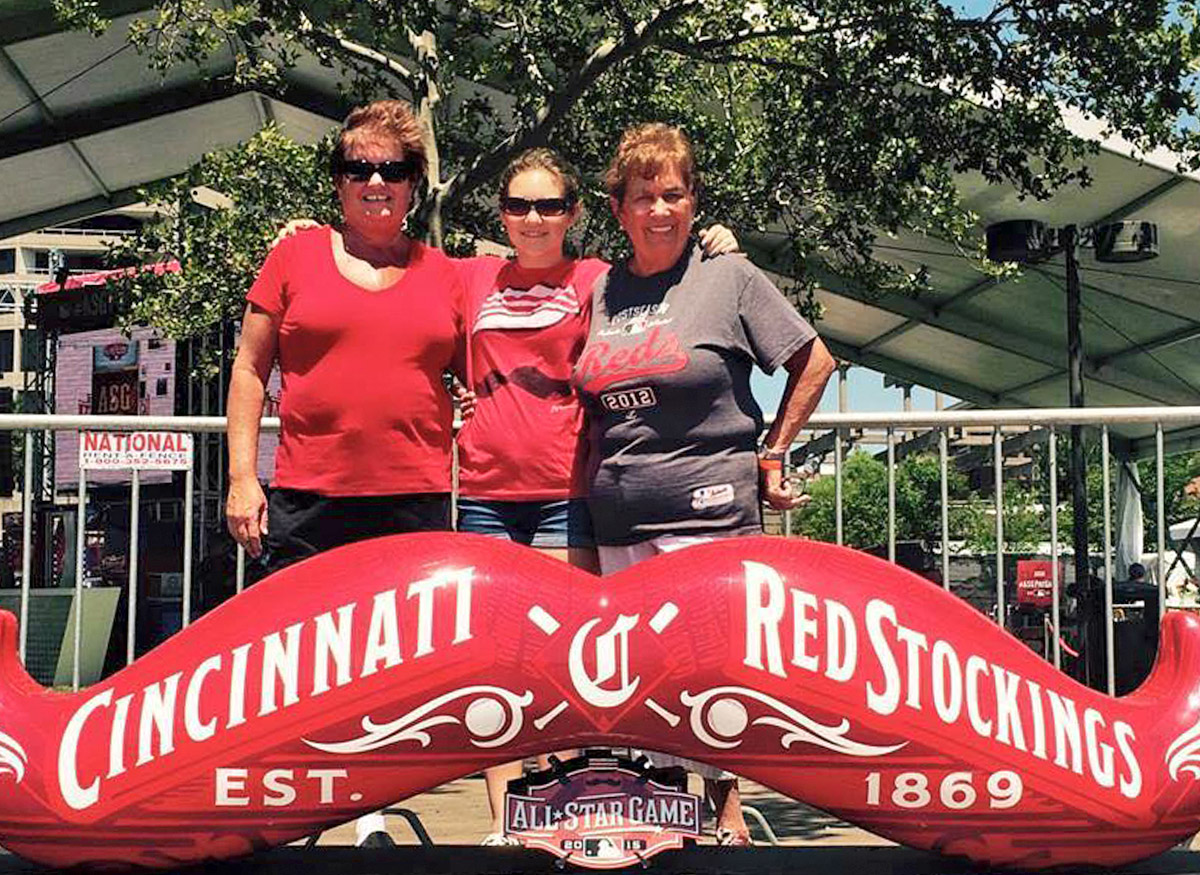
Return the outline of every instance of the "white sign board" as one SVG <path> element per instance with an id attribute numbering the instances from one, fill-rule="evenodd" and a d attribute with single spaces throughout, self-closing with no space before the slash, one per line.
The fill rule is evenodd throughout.
<path id="1" fill-rule="evenodd" d="M 191 470 L 193 457 L 193 439 L 190 433 L 152 432 L 119 433 L 115 432 L 83 432 L 80 437 L 80 467 L 89 470 Z"/>

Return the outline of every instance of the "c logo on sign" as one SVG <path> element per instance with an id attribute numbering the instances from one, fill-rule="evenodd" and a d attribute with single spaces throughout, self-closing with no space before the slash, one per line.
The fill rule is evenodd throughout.
<path id="1" fill-rule="evenodd" d="M 609 630 L 595 637 L 595 677 L 589 676 L 584 661 L 584 645 L 593 628 L 600 622 L 600 618 L 593 619 L 584 624 L 574 635 L 569 649 L 568 666 L 571 680 L 581 697 L 591 705 L 601 708 L 616 708 L 630 699 L 640 683 L 640 676 L 629 679 L 628 634 L 637 625 L 640 615 L 619 615 Z M 604 683 L 619 673 L 620 686 L 615 689 L 600 687 Z"/>

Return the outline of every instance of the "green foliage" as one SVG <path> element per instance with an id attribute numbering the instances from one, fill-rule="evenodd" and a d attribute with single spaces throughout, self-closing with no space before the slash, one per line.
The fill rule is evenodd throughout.
<path id="1" fill-rule="evenodd" d="M 861 450 L 855 450 L 846 457 L 843 467 L 843 500 L 844 542 L 853 547 L 868 548 L 887 543 L 887 524 L 888 492 L 886 463 Z M 898 462 L 896 472 L 896 540 L 922 540 L 941 543 L 940 465 L 937 455 L 913 454 Z M 793 513 L 793 529 L 798 533 L 814 539 L 833 542 L 836 538 L 836 483 L 834 477 L 828 476 L 815 480 L 808 489 L 812 499 L 807 506 Z M 960 537 L 963 530 L 963 518 L 958 503 L 968 496 L 968 486 L 965 476 L 952 466 L 948 472 L 948 491 L 951 501 L 950 525 L 952 537 Z"/>
<path id="2" fill-rule="evenodd" d="M 869 292 L 919 292 L 928 283 L 928 268 L 917 259 L 890 259 L 879 238 L 907 228 L 951 243 L 973 258 L 981 274 L 998 269 L 984 262 L 972 212 L 959 200 L 956 183 L 963 173 L 1015 185 L 1022 197 L 1045 198 L 1064 185 L 1088 183 L 1086 160 L 1097 148 L 1073 136 L 1063 121 L 1064 111 L 1089 113 L 1144 151 L 1163 145 L 1183 155 L 1187 168 L 1200 167 L 1194 84 L 1199 45 L 1196 2 L 1104 0 L 1068 3 L 1002 0 L 973 12 L 935 0 L 761 0 L 575 0 L 412 0 L 245 0 L 215 4 L 197 0 L 161 0 L 129 35 L 150 64 L 165 72 L 182 62 L 271 91 L 303 50 L 340 72 L 348 101 L 389 94 L 412 100 L 429 125 L 439 159 L 419 223 L 440 244 L 451 227 L 460 235 L 499 234 L 489 199 L 500 168 L 523 148 L 550 142 L 589 171 L 590 208 L 579 234 L 582 249 L 612 257 L 623 246 L 600 186 L 600 173 L 622 129 L 636 121 L 660 119 L 683 124 L 696 141 L 704 182 L 701 221 L 718 218 L 738 229 L 763 264 L 794 277 L 796 299 L 805 303 L 818 283 L 843 282 Z M 78 27 L 103 28 L 95 0 L 55 0 L 59 14 Z M 324 184 L 323 174 L 288 165 L 285 175 L 305 190 Z M 272 216 L 311 204 L 270 191 Z M 261 253 L 261 242 L 248 238 L 238 261 Z M 181 212 L 175 224 L 212 220 Z"/>
<path id="3" fill-rule="evenodd" d="M 145 200 L 160 211 L 160 220 L 146 225 L 139 234 L 123 239 L 111 255 L 117 263 L 144 263 L 179 260 L 182 273 L 139 273 L 122 282 L 130 305 L 124 315 L 125 325 L 154 325 L 176 339 L 201 337 L 214 326 L 241 319 L 245 297 L 279 228 L 291 217 L 304 215 L 331 222 L 337 213 L 328 177 L 329 142 L 307 147 L 298 145 L 269 126 L 240 148 L 207 155 L 184 175 L 151 186 L 144 191 Z M 232 207 L 211 209 L 198 202 L 212 199 L 192 192 L 202 187 L 232 200 Z"/>
<path id="4" fill-rule="evenodd" d="M 55 13 L 58 18 L 80 29 L 84 29 L 97 36 L 105 32 L 112 22 L 102 15 L 99 0 L 54 0 Z"/>
<path id="5" fill-rule="evenodd" d="M 1004 486 L 1002 499 L 1003 509 L 1003 533 L 1005 553 L 1031 553 L 1036 551 L 1039 544 L 1050 541 L 1050 525 L 1048 508 L 1037 500 L 1034 490 L 1022 484 L 1010 483 Z M 972 552 L 985 554 L 994 553 L 996 549 L 996 522 L 994 497 L 978 497 L 963 509 L 964 531 L 964 548 Z M 1059 529 L 1060 542 L 1070 540 L 1070 520 L 1060 518 Z"/>
<path id="6" fill-rule="evenodd" d="M 1165 457 L 1164 462 L 1164 518 L 1168 526 L 1174 522 L 1200 516 L 1200 498 L 1183 494 L 1184 486 L 1191 480 L 1200 475 L 1200 451 Z M 1138 466 L 1148 549 L 1157 549 L 1157 502 L 1155 460 L 1142 460 Z"/>
<path id="7" fill-rule="evenodd" d="M 1164 518 L 1168 524 L 1200 514 L 1200 499 L 1184 495 L 1183 488 L 1192 478 L 1200 474 L 1200 452 L 1174 454 L 1164 458 Z M 1102 453 L 1098 437 L 1093 433 L 1085 431 L 1085 452 L 1088 528 L 1089 543 L 1093 551 L 1101 552 L 1104 541 L 1104 509 Z M 1152 550 L 1157 541 L 1157 502 L 1155 460 L 1151 458 L 1137 462 L 1146 546 Z M 1059 435 L 1057 458 L 1060 538 L 1070 542 L 1073 523 L 1069 462 L 1070 447 L 1069 436 L 1065 433 Z M 1049 507 L 1049 464 L 1047 446 L 1039 445 L 1032 452 L 1034 462 L 1033 495 L 1031 499 Z M 1117 460 L 1110 458 L 1110 486 L 1113 538 L 1119 522 L 1116 517 Z M 1048 516 L 1043 538 L 1048 539 Z"/>
<path id="8" fill-rule="evenodd" d="M 1034 472 L 1029 485 L 1006 484 L 1004 498 L 1005 550 L 1011 552 L 1030 552 L 1038 543 L 1050 541 L 1049 490 L 1049 467 L 1045 446 L 1033 449 Z M 1168 524 L 1200 514 L 1200 500 L 1184 494 L 1183 487 L 1200 472 L 1200 452 L 1167 456 L 1164 460 L 1164 518 Z M 1096 554 L 1102 553 L 1104 542 L 1104 484 L 1102 456 L 1098 441 L 1093 438 L 1088 441 L 1085 453 L 1089 550 Z M 1060 543 L 1071 544 L 1074 516 L 1069 475 L 1069 441 L 1064 434 L 1059 440 L 1058 477 L 1058 528 Z M 1140 486 L 1146 549 L 1153 550 L 1157 541 L 1155 462 L 1152 458 L 1137 463 Z M 989 553 L 995 548 L 994 512 L 990 503 L 987 508 L 976 507 L 966 546 Z M 1120 523 L 1117 517 L 1117 459 L 1110 458 L 1110 503 L 1112 544 L 1116 542 L 1116 530 Z"/>
<path id="9" fill-rule="evenodd" d="M 885 462 L 857 449 L 846 458 L 843 471 L 844 540 L 850 546 L 867 549 L 887 543 L 887 475 Z M 1005 553 L 1029 553 L 1050 540 L 1049 466 L 1044 443 L 1030 449 L 1035 464 L 1027 481 L 1007 480 L 1003 492 L 1003 532 Z M 896 539 L 941 542 L 940 466 L 936 454 L 910 455 L 898 463 L 896 478 Z M 950 537 L 967 551 L 979 554 L 993 553 L 996 549 L 995 498 L 971 490 L 964 474 L 951 464 L 948 475 Z M 1200 514 L 1200 499 L 1184 495 L 1183 486 L 1200 472 L 1200 451 L 1165 457 L 1164 464 L 1165 518 L 1168 524 Z M 835 541 L 836 533 L 834 477 L 823 477 L 813 482 L 808 491 L 813 499 L 804 509 L 793 513 L 794 532 L 819 540 Z M 1093 441 L 1086 453 L 1088 489 L 1088 529 L 1091 552 L 1101 553 L 1104 541 L 1103 477 L 1100 450 Z M 1058 480 L 1058 535 L 1060 544 L 1071 545 L 1073 519 L 1068 468 L 1069 443 L 1063 435 L 1059 441 Z M 1154 459 L 1139 462 L 1147 549 L 1152 549 L 1157 537 Z M 1110 466 L 1114 541 L 1116 522 L 1115 459 Z"/>

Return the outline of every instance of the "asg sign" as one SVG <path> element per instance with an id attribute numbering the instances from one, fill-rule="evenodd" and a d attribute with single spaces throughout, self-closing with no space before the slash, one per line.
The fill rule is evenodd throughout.
<path id="1" fill-rule="evenodd" d="M 544 850 L 562 859 L 589 868 L 611 869 L 646 863 L 653 856 L 665 850 L 681 848 L 685 839 L 699 837 L 702 801 L 686 791 L 686 774 L 683 769 L 655 770 L 644 764 L 614 757 L 610 752 L 590 752 L 530 777 L 512 782 L 505 798 L 505 833 L 519 837 L 525 846 Z"/>
<path id="2" fill-rule="evenodd" d="M 524 548 L 469 535 L 424 534 L 381 539 L 334 550 L 281 572 L 229 601 L 121 672 L 76 695 L 41 690 L 18 667 L 15 619 L 0 613 L 0 845 L 45 865 L 126 864 L 167 868 L 285 843 L 489 765 L 542 752 L 620 743 L 720 764 L 896 841 L 994 864 L 1038 868 L 1084 864 L 1114 865 L 1158 853 L 1200 829 L 1200 618 L 1167 614 L 1158 665 L 1142 689 L 1117 700 L 1086 689 L 1058 672 L 969 606 L 892 564 L 833 545 L 778 539 L 736 539 L 662 556 L 602 581 Z M 600 841 L 596 834 L 557 834 L 567 821 L 542 817 L 550 803 L 535 793 L 512 813 L 546 841 Z M 661 805 L 620 811 L 622 828 Z"/>

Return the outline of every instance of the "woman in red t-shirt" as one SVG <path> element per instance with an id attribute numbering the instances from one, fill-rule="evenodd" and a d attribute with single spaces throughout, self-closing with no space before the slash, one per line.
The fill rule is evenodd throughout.
<path id="1" fill-rule="evenodd" d="M 267 568 L 272 571 L 316 553 L 354 541 L 395 533 L 449 529 L 453 405 L 442 383 L 442 372 L 463 358 L 463 290 L 456 270 L 444 253 L 407 237 L 402 226 L 427 163 L 420 126 L 406 102 L 381 101 L 353 110 L 345 122 L 330 166 L 344 222 L 283 241 L 272 250 L 249 294 L 228 400 L 230 477 L 226 514 L 230 534 L 254 557 L 266 550 Z M 257 479 L 258 435 L 267 378 L 276 360 L 282 373 L 281 434 L 269 504 Z"/>
<path id="2" fill-rule="evenodd" d="M 564 236 L 580 214 L 578 175 L 556 152 L 540 147 L 521 154 L 501 174 L 499 203 L 501 220 L 517 256 L 512 260 L 488 255 L 459 262 L 467 298 L 469 416 L 459 434 L 459 476 L 458 529 L 529 545 L 594 573 L 599 571 L 586 501 L 586 443 L 583 439 L 583 412 L 568 379 L 589 332 L 592 286 L 609 265 L 597 259 L 575 259 L 564 254 Z M 519 844 L 503 833 L 503 804 L 508 781 L 522 775 L 519 761 L 484 770 L 493 828 L 483 845 Z"/>
<path id="3" fill-rule="evenodd" d="M 568 380 L 588 334 L 593 283 L 608 270 L 608 263 L 594 258 L 575 259 L 564 254 L 564 236 L 580 214 L 579 180 L 573 169 L 553 150 L 540 148 L 527 151 L 510 163 L 499 179 L 500 217 L 516 257 L 481 256 L 457 262 L 466 288 L 468 345 L 468 384 L 475 407 L 459 434 L 459 477 L 458 530 L 504 538 L 536 548 L 593 572 L 598 571 L 586 504 L 587 478 L 582 409 Z"/>

